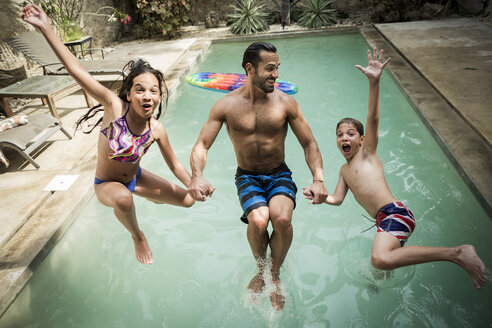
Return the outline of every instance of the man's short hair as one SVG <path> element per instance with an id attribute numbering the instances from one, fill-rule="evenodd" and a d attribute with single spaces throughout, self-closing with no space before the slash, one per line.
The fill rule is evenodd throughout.
<path id="1" fill-rule="evenodd" d="M 336 130 L 338 130 L 339 126 L 344 123 L 347 123 L 353 125 L 361 136 L 365 135 L 364 134 L 364 127 L 362 123 L 356 119 L 352 118 L 343 118 L 343 119 L 339 121 L 336 127 Z"/>
<path id="2" fill-rule="evenodd" d="M 243 55 L 243 59 L 242 66 L 246 72 L 246 65 L 248 62 L 252 64 L 255 69 L 258 67 L 258 63 L 261 61 L 260 52 L 263 50 L 269 52 L 277 53 L 276 47 L 272 44 L 268 42 L 254 42 L 246 49 Z"/>

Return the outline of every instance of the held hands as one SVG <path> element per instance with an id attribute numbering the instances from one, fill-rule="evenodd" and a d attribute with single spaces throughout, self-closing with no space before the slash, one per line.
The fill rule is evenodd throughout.
<path id="1" fill-rule="evenodd" d="M 215 189 L 205 178 L 201 177 L 192 177 L 192 178 L 188 191 L 193 198 L 197 201 L 205 201 L 207 196 L 211 197 Z"/>
<path id="2" fill-rule="evenodd" d="M 319 204 L 323 203 L 326 199 L 328 195 L 328 193 L 325 187 L 324 182 L 317 180 L 319 181 L 315 181 L 310 185 L 304 188 L 303 189 L 303 193 L 305 197 L 305 198 L 310 200 L 309 204 Z"/>
<path id="3" fill-rule="evenodd" d="M 36 27 L 41 29 L 41 28 L 46 26 L 50 26 L 49 20 L 45 12 L 38 6 L 34 4 L 27 4 L 23 9 L 23 13 L 21 17 L 24 21 Z"/>
<path id="4" fill-rule="evenodd" d="M 382 62 L 383 54 L 384 50 L 380 50 L 379 59 L 377 55 L 377 48 L 373 48 L 374 53 L 372 57 L 371 52 L 372 51 L 368 50 L 368 66 L 364 68 L 359 65 L 355 65 L 361 72 L 367 76 L 370 81 L 374 82 L 378 82 L 384 68 L 391 60 L 391 58 L 386 59 L 386 61 Z"/>

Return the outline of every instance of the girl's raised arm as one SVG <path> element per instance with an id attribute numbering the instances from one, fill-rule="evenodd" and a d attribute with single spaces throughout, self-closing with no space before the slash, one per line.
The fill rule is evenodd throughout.
<path id="1" fill-rule="evenodd" d="M 102 85 L 92 76 L 86 71 L 78 60 L 62 42 L 58 36 L 55 33 L 46 14 L 39 6 L 32 4 L 25 6 L 23 10 L 22 19 L 26 22 L 38 28 L 46 39 L 57 56 L 72 77 L 78 82 L 81 87 L 106 108 L 112 104 L 118 97 L 113 92 Z"/>

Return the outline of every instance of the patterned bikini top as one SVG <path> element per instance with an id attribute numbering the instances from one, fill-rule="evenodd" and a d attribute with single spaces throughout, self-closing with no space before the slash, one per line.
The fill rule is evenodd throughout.
<path id="1" fill-rule="evenodd" d="M 143 135 L 134 135 L 130 130 L 126 118 L 129 109 L 129 107 L 123 116 L 113 121 L 105 128 L 101 129 L 101 133 L 105 135 L 108 139 L 110 148 L 114 152 L 110 152 L 108 156 L 111 159 L 122 162 L 135 162 L 147 152 L 154 139 L 152 135 L 150 124 L 150 117 L 148 123 L 149 128 Z"/>

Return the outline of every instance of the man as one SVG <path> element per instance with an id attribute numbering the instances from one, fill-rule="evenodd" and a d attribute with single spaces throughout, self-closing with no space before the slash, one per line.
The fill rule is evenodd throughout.
<path id="1" fill-rule="evenodd" d="M 192 182 L 189 189 L 195 200 L 203 201 L 214 192 L 214 188 L 202 175 L 205 166 L 207 153 L 224 123 L 234 147 L 238 166 L 236 177 L 236 185 L 244 214 L 241 220 L 248 224 L 247 237 L 253 254 L 257 263 L 258 272 L 248 285 L 248 289 L 258 294 L 264 286 L 263 273 L 268 244 L 271 250 L 271 273 L 276 289 L 270 296 L 273 308 L 280 310 L 284 307 L 285 300 L 280 288 L 280 269 L 292 241 L 293 228 L 291 223 L 297 189 L 291 178 L 291 173 L 284 161 L 285 141 L 289 124 L 304 150 L 306 161 L 313 175 L 313 183 L 304 189 L 304 193 L 309 193 L 313 204 L 320 204 L 326 199 L 327 195 L 323 179 L 323 168 L 321 155 L 310 128 L 305 120 L 297 103 L 292 97 L 274 88 L 274 83 L 278 76 L 279 58 L 275 48 L 272 44 L 264 42 L 255 42 L 248 47 L 244 53 L 242 65 L 246 72 L 247 77 L 244 85 L 219 100 L 211 109 L 208 120 L 203 127 L 191 155 Z M 271 220 L 273 231 L 270 237 L 267 228 Z"/>

